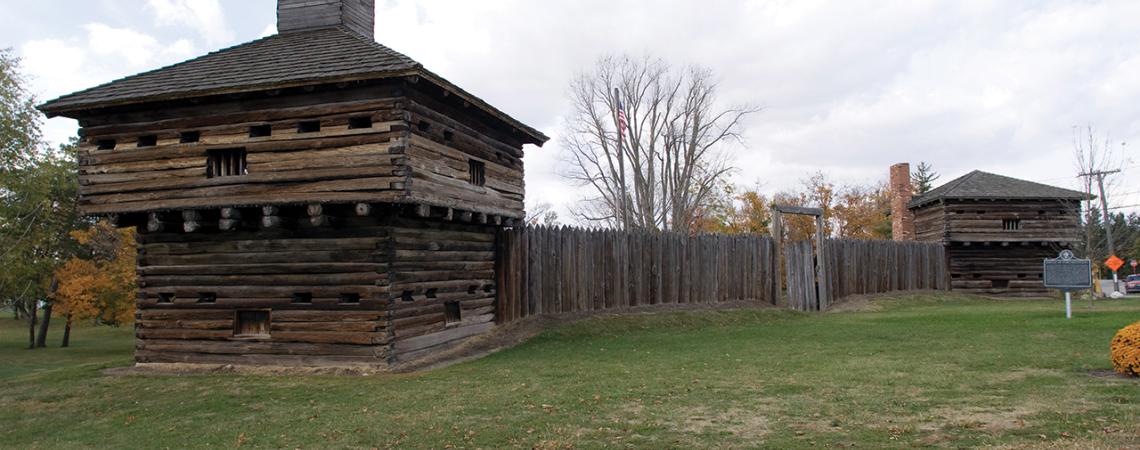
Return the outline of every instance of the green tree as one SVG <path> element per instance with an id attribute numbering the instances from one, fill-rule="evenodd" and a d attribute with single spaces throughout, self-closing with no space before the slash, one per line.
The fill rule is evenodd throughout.
<path id="1" fill-rule="evenodd" d="M 916 169 L 911 175 L 911 181 L 915 195 L 920 195 L 928 192 L 934 187 L 933 183 L 940 178 L 940 174 L 934 172 L 931 165 L 925 162 L 920 162 Z"/>
<path id="2" fill-rule="evenodd" d="M 6 304 L 21 312 L 29 320 L 29 347 L 43 346 L 50 322 L 51 309 L 50 292 L 54 285 L 52 277 L 54 270 L 74 252 L 76 244 L 69 236 L 70 231 L 83 225 L 77 213 L 77 162 L 75 141 L 58 149 L 51 149 L 43 142 L 40 130 L 40 113 L 34 109 L 35 99 L 24 87 L 25 81 L 18 70 L 19 60 L 8 50 L 0 50 L 0 168 L 0 264 L 5 268 L 0 274 L 0 296 Z M 38 302 L 45 303 L 44 319 L 40 324 L 39 337 L 35 332 Z"/>

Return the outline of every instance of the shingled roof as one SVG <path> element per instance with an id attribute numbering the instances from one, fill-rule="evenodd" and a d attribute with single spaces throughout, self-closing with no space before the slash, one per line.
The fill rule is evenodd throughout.
<path id="1" fill-rule="evenodd" d="M 130 76 L 46 102 L 38 107 L 50 117 L 71 115 L 82 110 L 115 106 L 308 85 L 415 75 L 429 80 L 527 134 L 539 145 L 548 139 L 542 133 L 520 122 L 427 70 L 419 63 L 402 54 L 342 27 L 330 27 L 303 31 L 277 34 L 210 53 L 206 55 L 159 69 Z"/>
<path id="2" fill-rule="evenodd" d="M 908 208 L 916 208 L 938 200 L 951 199 L 1029 200 L 1044 199 L 1083 200 L 1087 195 L 1081 192 L 976 170 L 949 182 L 911 200 L 908 204 Z"/>

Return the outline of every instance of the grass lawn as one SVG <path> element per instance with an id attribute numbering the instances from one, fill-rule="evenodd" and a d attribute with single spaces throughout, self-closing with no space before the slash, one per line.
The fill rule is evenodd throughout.
<path id="1" fill-rule="evenodd" d="M 996 446 L 1027 447 L 1130 448 L 1140 446 L 1140 381 L 1095 373 L 1110 370 L 1108 342 L 1118 328 L 1140 319 L 1140 300 L 1103 301 L 1090 313 L 1080 301 L 1073 320 L 1065 321 L 1060 301 L 991 301 L 963 297 L 918 295 L 879 300 L 862 311 L 813 315 L 774 310 L 678 312 L 595 318 L 553 329 L 517 347 L 474 361 L 426 373 L 364 377 L 215 375 L 173 376 L 103 376 L 100 368 L 128 365 L 132 346 L 131 329 L 78 329 L 71 349 L 24 350 L 26 328 L 8 318 L 0 319 L 0 447 L 27 448 L 50 447 L 274 447 L 550 448 L 831 447 Z"/>

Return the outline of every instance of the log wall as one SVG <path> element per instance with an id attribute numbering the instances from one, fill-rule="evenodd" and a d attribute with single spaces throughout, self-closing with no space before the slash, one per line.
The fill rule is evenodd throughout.
<path id="1" fill-rule="evenodd" d="M 497 124 L 487 124 L 473 108 L 461 109 L 419 91 L 415 83 L 393 82 L 384 85 L 320 90 L 247 100 L 204 99 L 199 106 L 154 107 L 146 110 L 92 113 L 82 118 L 79 179 L 80 207 L 83 214 L 113 214 L 245 206 L 359 202 L 421 204 L 470 212 L 498 218 L 523 218 L 523 137 L 512 137 Z M 208 153 L 235 149 L 245 150 L 248 171 L 243 176 L 207 176 Z M 480 163 L 484 173 L 478 183 L 471 182 L 470 162 Z M 110 142 L 115 148 L 99 149 Z"/>
<path id="2" fill-rule="evenodd" d="M 157 233 L 140 235 L 138 266 L 140 284 L 136 328 L 136 360 L 140 362 L 185 362 L 296 365 L 356 364 L 387 365 L 390 334 L 389 289 L 390 230 L 379 226 L 360 226 L 347 229 L 305 228 L 219 233 Z M 238 311 L 269 311 L 269 336 L 238 337 L 234 320 Z"/>
<path id="3" fill-rule="evenodd" d="M 431 222 L 397 219 L 392 222 L 391 296 L 393 360 L 397 362 L 412 360 L 456 344 L 468 337 L 486 332 L 493 326 L 495 292 L 494 265 L 494 227 L 441 222 Z M 455 316 L 448 317 L 448 303 L 453 303 Z"/>
<path id="4" fill-rule="evenodd" d="M 990 243 L 951 243 L 947 249 L 949 256 L 953 290 L 985 295 L 1024 297 L 1048 296 L 1051 292 L 1043 286 L 1043 259 L 1048 258 L 1055 258 L 1065 246 L 1060 244 L 1040 243 L 1016 243 L 1012 244 Z"/>

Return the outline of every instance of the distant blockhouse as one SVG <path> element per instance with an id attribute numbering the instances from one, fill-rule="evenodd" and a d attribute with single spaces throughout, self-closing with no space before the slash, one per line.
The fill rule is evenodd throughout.
<path id="1" fill-rule="evenodd" d="M 1079 238 L 1080 201 L 1086 198 L 1084 193 L 980 171 L 974 171 L 907 201 L 907 209 L 913 216 L 913 235 L 918 241 L 939 242 L 946 246 L 953 290 L 987 295 L 1010 296 L 1042 296 L 1050 292 L 1043 286 L 1043 259 L 1056 257 L 1060 250 L 1069 249 Z"/>

